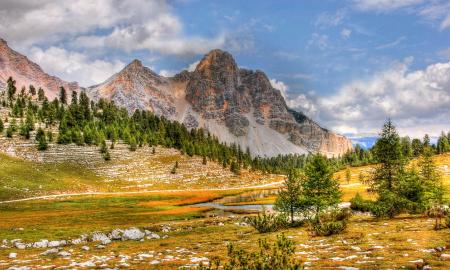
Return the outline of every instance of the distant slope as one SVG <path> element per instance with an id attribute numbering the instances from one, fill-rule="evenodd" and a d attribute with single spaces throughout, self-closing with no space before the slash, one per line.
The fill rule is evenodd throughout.
<path id="1" fill-rule="evenodd" d="M 54 76 L 49 75 L 42 70 L 40 66 L 32 62 L 25 56 L 13 50 L 7 45 L 6 41 L 0 38 L 0 89 L 4 89 L 7 85 L 5 83 L 10 76 L 16 81 L 17 92 L 23 87 L 28 88 L 30 84 L 35 86 L 36 88 L 42 87 L 46 93 L 47 97 L 51 100 L 58 95 L 60 86 L 64 86 L 68 91 L 79 90 L 80 88 L 76 82 L 66 82 Z"/>

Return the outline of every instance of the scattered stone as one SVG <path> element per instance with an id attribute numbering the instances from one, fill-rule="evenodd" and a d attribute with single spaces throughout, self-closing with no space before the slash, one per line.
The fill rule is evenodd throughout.
<path id="1" fill-rule="evenodd" d="M 51 254 L 55 254 L 58 253 L 59 250 L 57 248 L 53 248 L 51 249 L 50 249 L 42 253 L 41 254 L 41 255 L 46 256 Z"/>
<path id="2" fill-rule="evenodd" d="M 94 232 L 92 235 L 92 241 L 97 242 L 101 242 L 103 246 L 111 243 L 111 239 L 105 234 L 100 232 Z"/>
<path id="3" fill-rule="evenodd" d="M 105 247 L 106 246 L 99 244 L 101 245 L 97 245 L 96 248 L 99 249 L 104 249 Z"/>
<path id="4" fill-rule="evenodd" d="M 110 239 L 115 240 L 120 240 L 122 239 L 123 231 L 123 230 L 118 229 L 114 229 L 110 234 L 110 236 L 109 234 Z"/>
<path id="5" fill-rule="evenodd" d="M 33 248 L 47 248 L 48 246 L 49 241 L 45 239 L 41 240 L 32 244 Z"/>
<path id="6" fill-rule="evenodd" d="M 151 234 L 147 234 L 147 239 L 151 240 L 152 239 L 158 239 L 162 238 L 157 234 L 152 232 L 149 233 Z"/>
<path id="7" fill-rule="evenodd" d="M 62 251 L 58 253 L 58 256 L 65 257 L 70 257 L 71 255 L 71 253 L 66 251 Z"/>
<path id="8" fill-rule="evenodd" d="M 131 228 L 124 230 L 122 237 L 121 236 L 122 241 L 129 240 L 134 240 L 138 241 L 144 238 L 145 237 L 145 233 L 138 229 L 133 227 L 134 228 Z"/>
<path id="9" fill-rule="evenodd" d="M 153 260 L 149 263 L 153 265 L 160 264 L 160 261 L 156 260 Z"/>
<path id="10" fill-rule="evenodd" d="M 171 227 L 168 225 L 162 225 L 161 230 L 163 233 L 167 233 L 171 231 Z"/>
<path id="11" fill-rule="evenodd" d="M 26 245 L 20 242 L 14 242 L 14 246 L 18 249 L 25 249 L 26 247 Z"/>
<path id="12" fill-rule="evenodd" d="M 17 257 L 17 253 L 9 253 L 9 256 L 7 256 L 11 259 L 15 259 Z"/>
<path id="13" fill-rule="evenodd" d="M 82 246 L 81 249 L 85 251 L 89 251 L 91 249 L 87 246 Z"/>

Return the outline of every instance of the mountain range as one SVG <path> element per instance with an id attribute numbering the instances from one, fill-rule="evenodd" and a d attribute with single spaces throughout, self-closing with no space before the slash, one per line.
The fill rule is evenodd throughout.
<path id="1" fill-rule="evenodd" d="M 288 108 L 281 92 L 273 87 L 264 72 L 239 68 L 231 54 L 217 49 L 207 53 L 192 72 L 184 71 L 172 77 L 166 77 L 159 75 L 143 65 L 140 60 L 134 60 L 122 70 L 100 84 L 85 88 L 80 87 L 77 82 L 67 82 L 46 73 L 36 64 L 23 55 L 11 49 L 4 40 L 0 39 L 0 89 L 5 89 L 5 82 L 10 76 L 14 78 L 19 89 L 23 86 L 27 87 L 31 84 L 43 88 L 50 100 L 58 96 L 60 86 L 64 86 L 69 91 L 85 91 L 90 98 L 96 100 L 103 98 L 109 99 L 124 107 L 131 113 L 137 109 L 148 110 L 172 120 L 182 122 L 189 128 L 204 128 L 224 142 L 239 144 L 242 149 L 249 149 L 253 155 L 266 156 L 295 153 L 302 154 L 319 152 L 328 156 L 338 156 L 352 149 L 352 144 L 349 139 L 324 128 L 300 112 Z"/>

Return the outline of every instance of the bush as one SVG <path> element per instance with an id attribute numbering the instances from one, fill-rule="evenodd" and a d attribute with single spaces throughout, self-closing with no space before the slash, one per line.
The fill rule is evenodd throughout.
<path id="1" fill-rule="evenodd" d="M 350 200 L 351 205 L 350 208 L 355 211 L 366 212 L 370 212 L 372 208 L 373 202 L 369 200 L 364 200 L 360 194 L 358 192 L 353 199 Z"/>
<path id="2" fill-rule="evenodd" d="M 277 214 L 273 214 L 269 213 L 264 209 L 263 209 L 262 213 L 258 213 L 258 216 L 248 217 L 248 221 L 250 225 L 256 229 L 259 233 L 263 233 L 272 232 L 279 230 L 281 228 L 286 227 L 287 223 L 287 220 L 285 216 Z"/>
<path id="3" fill-rule="evenodd" d="M 395 194 L 387 191 L 382 193 L 377 201 L 372 204 L 371 209 L 371 213 L 377 218 L 392 218 L 410 208 L 410 203 L 407 199 L 400 197 Z"/>
<path id="4" fill-rule="evenodd" d="M 345 230 L 347 226 L 348 221 L 351 215 L 350 211 L 347 209 L 339 209 L 341 210 L 336 210 L 326 213 L 322 214 L 319 221 L 315 220 L 310 221 L 310 229 L 315 236 L 329 236 L 334 234 L 338 234 Z"/>
<path id="5" fill-rule="evenodd" d="M 248 252 L 241 249 L 236 249 L 231 243 L 228 247 L 228 261 L 222 266 L 219 258 L 213 259 L 210 266 L 205 266 L 201 265 L 196 269 L 201 270 L 219 270 L 217 269 L 234 270 L 242 269 L 251 270 L 270 270 L 274 269 L 291 270 L 298 270 L 303 269 L 301 262 L 294 257 L 295 249 L 295 243 L 287 238 L 283 235 L 279 235 L 276 242 L 272 245 L 268 244 L 266 240 L 259 240 L 259 251 L 253 252 Z"/>

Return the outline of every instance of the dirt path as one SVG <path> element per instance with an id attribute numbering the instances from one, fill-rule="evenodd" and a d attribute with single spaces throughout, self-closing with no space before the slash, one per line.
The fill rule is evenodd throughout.
<path id="1" fill-rule="evenodd" d="M 197 189 L 185 190 L 181 189 L 169 190 L 161 190 L 139 191 L 117 192 L 94 192 L 76 193 L 60 194 L 40 196 L 26 198 L 13 200 L 4 201 L 0 201 L 0 204 L 28 201 L 35 200 L 43 200 L 74 196 L 95 195 L 116 195 L 139 194 L 155 193 L 170 192 L 184 192 L 189 191 L 193 192 L 210 191 L 221 191 L 247 189 L 261 189 L 271 187 L 276 187 L 284 182 L 284 180 L 280 181 L 259 185 L 249 186 L 234 187 L 228 188 L 219 189 L 221 188 L 211 189 Z"/>

